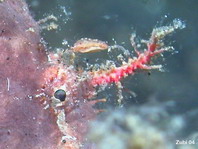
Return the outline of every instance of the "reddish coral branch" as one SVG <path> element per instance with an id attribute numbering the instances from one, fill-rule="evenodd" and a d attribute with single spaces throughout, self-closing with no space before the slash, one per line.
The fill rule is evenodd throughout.
<path id="1" fill-rule="evenodd" d="M 186 26 L 180 21 L 181 20 L 175 19 L 171 25 L 167 26 L 156 28 L 152 32 L 150 40 L 146 42 L 147 44 L 147 49 L 142 53 L 139 52 L 134 41 L 135 36 L 132 36 L 131 41 L 132 41 L 132 45 L 134 48 L 138 56 L 133 58 L 129 58 L 127 62 L 123 63 L 123 65 L 119 67 L 112 68 L 109 70 L 104 71 L 102 70 L 92 72 L 91 75 L 93 76 L 92 81 L 92 83 L 94 86 L 116 82 L 120 81 L 123 78 L 129 75 L 130 75 L 134 74 L 136 70 L 141 69 L 148 69 L 146 70 L 153 69 L 159 69 L 163 66 L 159 65 L 154 65 L 150 66 L 148 65 L 151 61 L 151 60 L 154 56 L 159 54 L 172 48 L 173 47 L 163 47 L 163 43 L 162 41 L 165 36 L 173 32 L 177 29 L 182 29 Z"/>

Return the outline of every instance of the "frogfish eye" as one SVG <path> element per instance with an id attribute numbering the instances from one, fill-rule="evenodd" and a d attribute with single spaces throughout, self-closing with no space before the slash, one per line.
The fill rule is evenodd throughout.
<path id="1" fill-rule="evenodd" d="M 62 89 L 58 89 L 54 94 L 55 95 L 53 96 L 61 101 L 65 101 L 66 96 L 66 92 Z"/>

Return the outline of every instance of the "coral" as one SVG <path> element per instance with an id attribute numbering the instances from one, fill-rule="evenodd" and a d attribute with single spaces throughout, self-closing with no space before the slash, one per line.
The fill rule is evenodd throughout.
<path id="1" fill-rule="evenodd" d="M 172 144 L 168 143 L 167 135 L 162 131 L 152 125 L 144 119 L 140 117 L 137 113 L 132 112 L 114 111 L 113 113 L 108 115 L 104 120 L 99 120 L 92 124 L 88 138 L 92 141 L 96 143 L 97 149 L 107 149 L 111 148 L 118 149 L 173 149 L 173 148 Z"/>
<path id="2" fill-rule="evenodd" d="M 99 117 L 95 120 L 91 122 L 90 128 L 88 134 L 88 140 L 95 143 L 95 149 L 107 149 L 111 148 L 118 149 L 197 149 L 198 134 L 195 130 L 189 135 L 182 135 L 185 131 L 187 126 L 187 130 L 189 129 L 187 120 L 185 115 L 181 115 L 180 113 L 174 114 L 170 111 L 170 101 L 166 102 L 155 102 L 151 101 L 141 106 L 133 106 L 127 109 L 115 109 L 117 110 L 110 109 L 104 114 Z M 173 108 L 171 105 L 171 109 Z"/>
<path id="3" fill-rule="evenodd" d="M 107 149 L 111 148 L 118 149 L 176 149 L 175 141 L 177 138 L 176 134 L 184 128 L 184 119 L 177 115 L 173 116 L 170 116 L 166 109 L 161 106 L 157 105 L 148 105 L 150 104 L 139 107 L 131 107 L 131 109 L 125 110 L 111 110 L 110 109 L 111 113 L 106 114 L 96 120 L 97 121 L 92 122 L 91 127 L 89 131 L 88 137 L 91 141 L 95 143 L 97 149 Z M 177 125 L 177 129 L 174 129 Z"/>

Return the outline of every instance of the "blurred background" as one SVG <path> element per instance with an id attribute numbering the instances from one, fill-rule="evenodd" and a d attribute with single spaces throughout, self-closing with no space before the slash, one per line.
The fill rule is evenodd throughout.
<path id="1" fill-rule="evenodd" d="M 186 128 L 183 135 L 187 137 L 190 133 L 198 131 L 198 122 L 197 118 L 198 112 L 198 6 L 198 0 L 111 0 L 27 0 L 32 14 L 37 21 L 52 14 L 58 18 L 57 24 L 59 25 L 58 29 L 54 31 L 49 31 L 43 30 L 42 35 L 46 43 L 49 50 L 55 50 L 58 48 L 67 49 L 69 44 L 71 47 L 75 42 L 81 38 L 89 38 L 98 39 L 103 41 L 107 41 L 110 46 L 116 43 L 123 46 L 133 55 L 133 49 L 130 43 L 130 35 L 135 31 L 140 39 L 149 39 L 151 33 L 153 28 L 169 24 L 177 17 L 186 23 L 186 29 L 176 31 L 173 35 L 166 37 L 165 43 L 174 47 L 175 51 L 165 53 L 163 58 L 159 58 L 155 60 L 155 64 L 163 64 L 163 72 L 157 70 L 141 72 L 122 80 L 124 101 L 124 107 L 149 105 L 150 102 L 154 105 L 165 105 L 166 109 L 171 115 L 174 114 L 180 115 L 186 119 Z M 84 69 L 89 65 L 94 64 L 100 64 L 107 60 L 113 60 L 118 66 L 117 57 L 121 51 L 115 50 L 111 52 L 104 51 L 97 53 L 79 54 L 75 64 Z M 117 90 L 114 84 L 99 93 L 98 98 L 107 98 L 107 103 L 98 106 L 102 107 L 109 107 L 114 108 L 117 103 Z"/>

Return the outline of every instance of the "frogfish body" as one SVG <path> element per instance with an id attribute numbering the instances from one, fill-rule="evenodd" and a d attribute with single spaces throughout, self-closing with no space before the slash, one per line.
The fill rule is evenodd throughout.
<path id="1" fill-rule="evenodd" d="M 72 66 L 69 67 L 63 64 L 50 61 L 46 50 L 41 42 L 41 38 L 39 34 L 39 26 L 31 17 L 27 6 L 23 0 L 4 0 L 0 2 L 0 84 L 0 149 L 57 149 L 74 149 L 83 148 L 83 143 L 87 129 L 87 124 L 89 120 L 95 117 L 97 111 L 91 107 L 94 105 L 90 103 L 85 99 L 90 98 L 94 95 L 94 88 L 90 84 L 88 79 L 79 79 L 79 74 L 74 70 Z M 66 99 L 61 101 L 54 97 L 54 92 L 59 89 L 66 91 Z"/>

